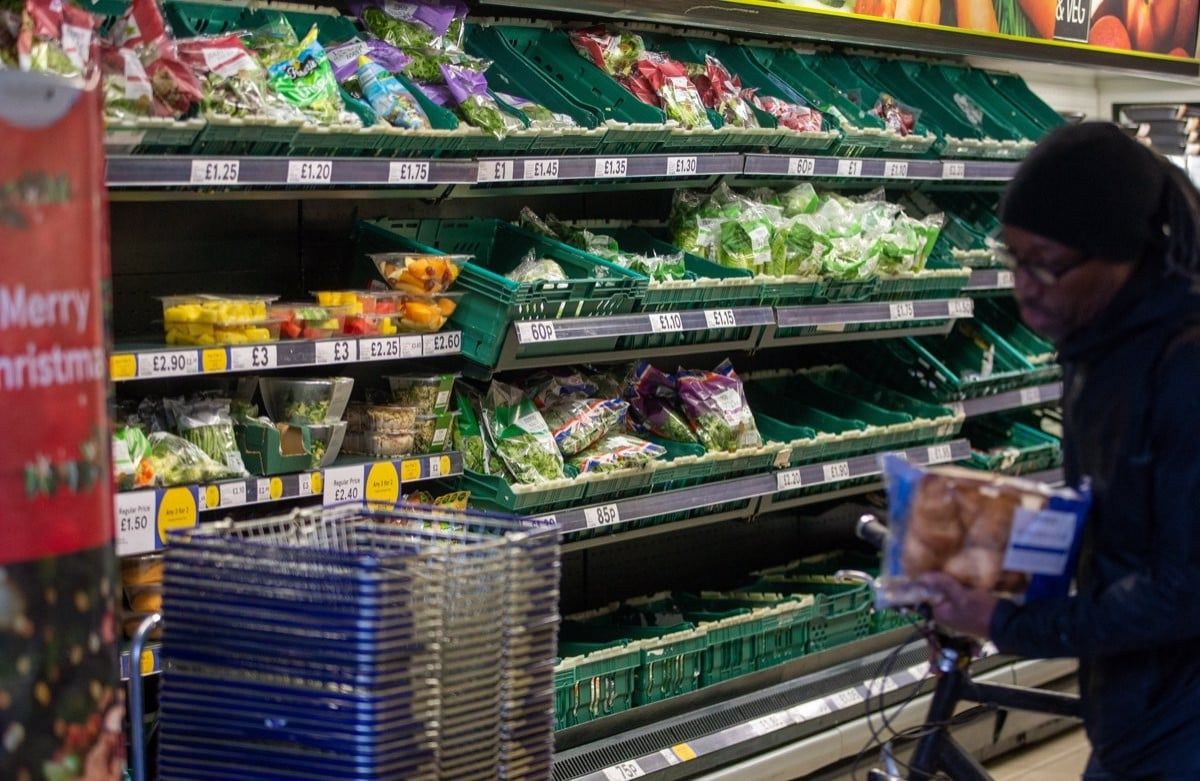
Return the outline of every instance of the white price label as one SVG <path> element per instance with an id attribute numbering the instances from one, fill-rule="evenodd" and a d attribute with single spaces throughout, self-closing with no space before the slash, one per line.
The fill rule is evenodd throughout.
<path id="1" fill-rule="evenodd" d="M 710 329 L 727 328 L 731 328 L 737 325 L 735 312 L 731 309 L 723 309 L 719 310 L 706 310 L 704 312 L 707 325 Z"/>
<path id="2" fill-rule="evenodd" d="M 362 339 L 359 343 L 359 361 L 373 361 L 399 359 L 401 355 L 401 341 L 399 337 L 385 337 L 381 338 Z"/>
<path id="3" fill-rule="evenodd" d="M 927 449 L 927 464 L 932 465 L 950 462 L 953 458 L 952 448 L 950 444 L 945 443 L 931 446 Z"/>
<path id="4" fill-rule="evenodd" d="M 948 306 L 948 313 L 951 318 L 959 318 L 972 317 L 974 312 L 973 301 L 970 299 L 960 298 L 950 300 Z"/>
<path id="5" fill-rule="evenodd" d="M 841 177 L 858 177 L 862 175 L 863 164 L 861 160 L 855 159 L 839 159 L 837 166 L 837 175 Z"/>
<path id="6" fill-rule="evenodd" d="M 824 480 L 826 482 L 836 482 L 850 479 L 851 475 L 850 468 L 848 462 L 837 462 L 822 465 Z"/>
<path id="7" fill-rule="evenodd" d="M 878 697 L 891 692 L 899 688 L 899 684 L 893 676 L 884 677 L 872 679 L 866 682 L 866 685 L 868 697 Z"/>
<path id="8" fill-rule="evenodd" d="M 298 487 L 297 494 L 300 496 L 306 496 L 315 495 L 312 487 L 311 476 L 309 473 L 302 473 L 297 477 Z"/>
<path id="9" fill-rule="evenodd" d="M 289 160 L 286 180 L 288 184 L 329 184 L 332 179 L 332 160 Z"/>
<path id="10" fill-rule="evenodd" d="M 242 481 L 231 483 L 224 483 L 219 486 L 220 507 L 229 507 L 242 505 L 247 502 L 247 496 L 246 483 Z"/>
<path id="11" fill-rule="evenodd" d="M 787 711 L 780 711 L 766 716 L 754 719 L 749 722 L 749 726 L 751 730 L 756 736 L 760 736 L 777 731 L 791 725 L 794 722 Z"/>
<path id="12" fill-rule="evenodd" d="M 362 501 L 365 495 L 364 467 L 360 465 L 347 467 L 333 468 L 325 470 L 323 480 L 323 505 L 327 506 Z"/>
<path id="13" fill-rule="evenodd" d="M 1021 406 L 1028 406 L 1040 403 L 1041 399 L 1041 394 L 1039 388 L 1035 387 L 1021 389 L 1019 393 L 1020 402 Z"/>
<path id="14" fill-rule="evenodd" d="M 832 710 L 823 698 L 819 700 L 812 700 L 790 708 L 788 712 L 793 722 L 798 723 L 811 720 L 816 719 L 829 714 Z"/>
<path id="15" fill-rule="evenodd" d="M 426 460 L 428 475 L 430 479 L 442 477 L 441 464 L 441 457 L 435 456 Z"/>
<path id="16" fill-rule="evenodd" d="M 943 165 L 943 179 L 965 179 L 965 163 L 961 162 L 945 162 Z"/>
<path id="17" fill-rule="evenodd" d="M 233 371 L 247 371 L 269 369 L 276 368 L 278 358 L 276 345 L 258 345 L 243 347 L 230 347 L 230 366 Z"/>
<path id="18" fill-rule="evenodd" d="M 612 525 L 620 523 L 620 516 L 618 507 L 614 504 L 609 504 L 596 507 L 585 508 L 584 513 L 585 523 L 588 528 L 593 528 Z"/>
<path id="19" fill-rule="evenodd" d="M 239 182 L 240 160 L 227 160 L 205 159 L 191 160 L 190 183 L 195 184 L 234 185 Z"/>
<path id="20" fill-rule="evenodd" d="M 608 781 L 627 781 L 643 777 L 645 773 L 636 761 L 630 761 L 620 763 L 610 767 L 605 768 L 601 771 Z"/>
<path id="21" fill-rule="evenodd" d="M 394 161 L 389 164 L 388 184 L 424 184 L 429 182 L 430 172 L 430 163 L 426 161 Z"/>
<path id="22" fill-rule="evenodd" d="M 628 159 L 623 157 L 618 158 L 596 158 L 594 166 L 594 174 L 595 178 L 621 178 L 628 175 Z"/>
<path id="23" fill-rule="evenodd" d="M 548 321 L 518 321 L 516 327 L 520 343 L 536 343 L 557 341 L 557 336 L 554 324 Z"/>
<path id="24" fill-rule="evenodd" d="M 909 165 L 907 161 L 886 161 L 884 168 L 884 176 L 887 178 L 907 178 L 909 169 Z"/>
<path id="25" fill-rule="evenodd" d="M 648 315 L 649 321 L 652 332 L 656 333 L 669 332 L 677 332 L 683 330 L 683 323 L 681 313 L 661 313 Z"/>
<path id="26" fill-rule="evenodd" d="M 694 156 L 678 157 L 672 156 L 667 158 L 666 172 L 668 176 L 691 176 L 698 174 L 698 158 Z"/>
<path id="27" fill-rule="evenodd" d="M 426 356 L 457 354 L 461 352 L 462 344 L 462 333 L 457 331 L 429 334 L 422 337 L 422 353 Z"/>
<path id="28" fill-rule="evenodd" d="M 315 344 L 315 358 L 317 364 L 334 364 L 358 361 L 358 345 L 357 341 L 346 339 L 331 341 L 320 341 Z"/>
<path id="29" fill-rule="evenodd" d="M 185 351 L 159 352 L 145 354 L 138 354 L 137 359 L 137 374 L 138 378 L 175 376 L 199 373 L 199 355 L 197 351 Z"/>
<path id="30" fill-rule="evenodd" d="M 558 180 L 560 173 L 560 161 L 557 159 L 536 159 L 523 161 L 523 180 Z"/>
<path id="31" fill-rule="evenodd" d="M 789 159 L 788 168 L 788 175 L 795 176 L 812 176 L 815 172 L 815 159 L 808 157 L 799 158 L 793 157 Z"/>
<path id="32" fill-rule="evenodd" d="M 801 472 L 798 468 L 777 473 L 777 491 L 781 491 L 793 490 L 799 488 L 803 485 Z"/>
<path id="33" fill-rule="evenodd" d="M 259 479 L 256 483 L 256 502 L 268 502 L 271 498 L 270 485 L 271 483 L 270 479 Z"/>
<path id="34" fill-rule="evenodd" d="M 483 160 L 478 162 L 477 173 L 477 182 L 510 181 L 514 179 L 515 164 L 513 160 Z"/>
<path id="35" fill-rule="evenodd" d="M 829 697 L 838 709 L 850 708 L 862 704 L 865 699 L 862 693 L 857 688 L 853 688 L 840 691 Z"/>
<path id="36" fill-rule="evenodd" d="M 409 336 L 407 337 L 400 337 L 400 357 L 403 359 L 420 358 L 423 354 L 423 344 L 422 337 L 418 336 Z"/>
<path id="37" fill-rule="evenodd" d="M 895 321 L 912 320 L 915 314 L 913 302 L 900 302 L 889 305 L 889 316 L 890 320 Z"/>
<path id="38" fill-rule="evenodd" d="M 996 272 L 996 288 L 1012 288 L 1015 284 L 1014 275 L 1012 271 L 1006 270 L 1001 270 Z"/>
<path id="39" fill-rule="evenodd" d="M 156 550 L 156 492 L 152 490 L 135 492 L 117 493 L 115 504 L 115 525 L 117 554 L 122 556 L 148 552 Z"/>

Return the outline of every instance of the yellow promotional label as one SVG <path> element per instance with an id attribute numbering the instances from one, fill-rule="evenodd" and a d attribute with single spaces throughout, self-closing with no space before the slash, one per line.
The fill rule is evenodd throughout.
<path id="1" fill-rule="evenodd" d="M 439 464 L 439 473 L 442 475 L 446 475 L 450 473 L 452 466 L 450 457 L 444 455 L 440 457 Z"/>
<path id="2" fill-rule="evenodd" d="M 313 495 L 321 495 L 323 492 L 323 474 L 320 472 L 314 472 L 311 476 L 310 481 L 311 489 Z"/>
<path id="3" fill-rule="evenodd" d="M 400 476 L 392 462 L 380 462 L 373 465 L 367 475 L 365 490 L 365 498 L 369 504 L 383 508 L 393 507 L 398 503 L 400 494 Z"/>
<path id="4" fill-rule="evenodd" d="M 158 503 L 157 518 L 157 526 L 160 543 L 166 544 L 168 532 L 175 530 L 193 528 L 198 524 L 197 500 L 191 489 L 183 487 L 176 487 L 165 490 Z"/>
<path id="5" fill-rule="evenodd" d="M 421 461 L 418 459 L 409 459 L 401 462 L 401 479 L 405 482 L 418 481 L 421 477 Z"/>
<path id="6" fill-rule="evenodd" d="M 215 372 L 223 372 L 227 370 L 228 366 L 228 354 L 226 350 L 222 348 L 216 349 L 206 349 L 202 351 L 201 356 L 202 369 L 204 373 Z"/>
<path id="7" fill-rule="evenodd" d="M 220 506 L 220 492 L 218 487 L 214 485 L 210 485 L 205 488 L 205 507 L 208 509 L 216 508 Z"/>
<path id="8" fill-rule="evenodd" d="M 686 743 L 681 743 L 672 747 L 672 751 L 680 760 L 685 762 L 695 759 L 696 757 L 695 751 Z"/>
<path id="9" fill-rule="evenodd" d="M 278 500 L 282 498 L 283 492 L 283 485 L 281 479 L 277 477 L 271 477 L 269 484 L 269 492 L 271 500 Z"/>
<path id="10" fill-rule="evenodd" d="M 110 373 L 113 380 L 127 379 L 135 377 L 137 372 L 137 363 L 135 355 L 113 355 L 110 359 Z"/>
<path id="11" fill-rule="evenodd" d="M 154 670 L 154 659 L 152 651 L 148 650 L 143 650 L 139 664 L 140 671 L 143 676 L 151 674 Z"/>

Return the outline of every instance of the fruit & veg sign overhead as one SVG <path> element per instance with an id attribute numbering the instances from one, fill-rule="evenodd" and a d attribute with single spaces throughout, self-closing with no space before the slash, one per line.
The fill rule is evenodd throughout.
<path id="1" fill-rule="evenodd" d="M 1200 0 L 723 0 L 730 3 L 787 9 L 802 12 L 836 13 L 900 24 L 939 28 L 1003 39 L 1038 42 L 1047 45 L 1105 51 L 1163 60 L 1192 60 L 1196 59 L 1197 23 Z"/>

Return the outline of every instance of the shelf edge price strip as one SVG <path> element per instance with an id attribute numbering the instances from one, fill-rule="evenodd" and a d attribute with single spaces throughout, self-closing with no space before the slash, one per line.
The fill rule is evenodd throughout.
<path id="1" fill-rule="evenodd" d="M 549 321 L 517 321 L 516 326 L 519 341 L 524 344 L 557 341 L 558 337 L 553 323 Z"/>
<path id="2" fill-rule="evenodd" d="M 322 503 L 325 507 L 352 502 L 362 502 L 365 498 L 365 469 L 363 465 L 343 467 L 324 469 Z"/>
<path id="3" fill-rule="evenodd" d="M 621 522 L 619 510 L 617 504 L 610 504 L 601 506 L 585 508 L 583 512 L 585 521 L 587 528 L 595 528 L 614 525 Z"/>
<path id="4" fill-rule="evenodd" d="M 182 350 L 180 351 L 164 351 L 148 353 L 138 353 L 137 358 L 137 377 L 141 378 L 152 377 L 164 377 L 188 375 L 199 373 L 200 362 L 198 350 Z"/>

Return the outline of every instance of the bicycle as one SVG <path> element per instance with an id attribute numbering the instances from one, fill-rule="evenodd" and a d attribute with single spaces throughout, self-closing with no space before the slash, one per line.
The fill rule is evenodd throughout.
<path id="1" fill-rule="evenodd" d="M 1079 696 L 1024 687 L 972 681 L 969 666 L 978 649 L 975 640 L 939 631 L 934 624 L 928 606 L 917 604 L 902 609 L 917 616 L 923 635 L 932 646 L 931 669 L 938 678 L 924 724 L 919 729 L 922 734 L 906 766 L 907 776 L 901 775 L 889 741 L 882 748 L 884 767 L 868 770 L 867 781 L 930 781 L 944 772 L 954 781 L 991 781 L 991 777 L 983 767 L 950 733 L 956 706 L 961 702 L 974 703 L 995 709 L 1028 711 L 1078 719 L 1081 715 Z M 873 514 L 859 517 L 855 530 L 856 536 L 879 550 L 883 550 L 889 531 Z M 873 587 L 877 585 L 874 579 L 860 573 Z"/>

